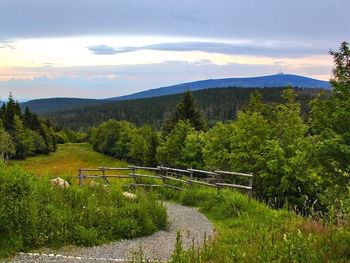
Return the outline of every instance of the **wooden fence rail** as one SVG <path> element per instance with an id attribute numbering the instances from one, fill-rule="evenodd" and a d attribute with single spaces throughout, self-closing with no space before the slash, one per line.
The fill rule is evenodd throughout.
<path id="1" fill-rule="evenodd" d="M 212 171 L 201 170 L 189 168 L 190 169 L 180 169 L 161 166 L 155 167 L 131 166 L 118 168 L 112 167 L 84 168 L 79 168 L 78 173 L 79 184 L 84 185 L 84 179 L 103 179 L 109 184 L 108 179 L 112 178 L 121 179 L 134 179 L 134 183 L 129 184 L 128 186 L 135 187 L 158 187 L 162 186 L 182 190 L 183 188 L 167 184 L 166 181 L 173 181 L 191 185 L 196 184 L 219 189 L 224 187 L 227 188 L 234 188 L 246 190 L 251 197 L 253 189 L 253 174 L 218 170 Z M 249 181 L 248 185 L 235 184 L 225 182 L 225 178 L 234 176 L 246 177 Z M 152 184 L 138 183 L 137 178 L 145 178 L 158 179 L 163 181 L 163 184 L 158 185 Z M 120 171 L 127 172 L 127 174 L 106 174 L 107 171 Z M 136 171 L 151 171 L 153 174 L 136 173 Z M 89 172 L 94 172 L 93 174 L 89 174 Z"/>

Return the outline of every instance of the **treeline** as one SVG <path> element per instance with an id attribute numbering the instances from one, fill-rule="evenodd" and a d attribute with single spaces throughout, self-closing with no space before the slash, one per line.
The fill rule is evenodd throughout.
<path id="1" fill-rule="evenodd" d="M 349 189 L 350 177 L 350 61 L 349 44 L 344 41 L 339 52 L 332 52 L 335 63 L 332 82 L 334 91 L 326 96 L 321 95 L 310 102 L 310 110 L 308 115 L 302 115 L 302 104 L 296 99 L 297 93 L 291 89 L 284 90 L 279 103 L 269 104 L 263 102 L 261 93 L 257 92 L 252 95 L 249 104 L 238 113 L 236 120 L 225 123 L 219 122 L 210 128 L 204 124 L 191 94 L 186 92 L 182 100 L 165 123 L 161 132 L 157 132 L 146 126 L 139 128 L 126 121 L 109 120 L 93 130 L 91 137 L 94 149 L 109 155 L 139 164 L 148 165 L 159 164 L 176 167 L 189 167 L 249 172 L 254 174 L 254 195 L 277 207 L 281 207 L 287 203 L 303 212 L 318 211 L 325 211 L 336 208 L 344 212 L 350 207 Z"/>
<path id="2" fill-rule="evenodd" d="M 77 130 L 85 130 L 89 127 L 98 125 L 104 121 L 109 119 L 124 120 L 140 125 L 148 124 L 157 129 L 161 128 L 163 123 L 171 114 L 174 108 L 181 100 L 181 94 L 151 98 L 125 101 L 111 102 L 107 104 L 84 107 L 78 109 L 61 111 L 47 115 L 54 123 L 60 126 Z M 254 92 L 259 91 L 262 95 L 262 100 L 266 103 L 276 103 L 281 102 L 281 97 L 282 93 L 285 88 L 279 88 L 219 88 L 196 91 L 192 94 L 196 100 L 201 111 L 210 125 L 214 124 L 218 121 L 225 121 L 235 119 L 238 112 L 246 106 L 250 97 Z M 298 95 L 298 100 L 301 104 L 303 114 L 309 111 L 308 104 L 310 100 L 316 97 L 320 92 L 329 93 L 329 91 L 316 89 L 309 89 L 293 88 Z"/>
<path id="3" fill-rule="evenodd" d="M 12 157 L 18 159 L 22 159 L 28 156 L 36 154 L 47 154 L 56 150 L 57 146 L 56 145 L 55 132 L 50 122 L 41 120 L 38 116 L 27 108 L 23 113 L 18 103 L 10 93 L 7 103 L 3 103 L 0 110 L 0 139 L 2 159 Z"/>
<path id="4" fill-rule="evenodd" d="M 18 102 L 14 100 L 12 94 L 10 94 L 7 102 L 3 103 L 0 108 L 0 162 L 10 158 L 21 159 L 38 154 L 48 154 L 55 151 L 58 143 L 73 142 L 77 142 L 82 141 L 86 138 L 85 134 L 68 130 L 62 130 L 54 128 L 50 121 L 39 118 L 37 114 L 31 111 L 26 107 L 23 112 Z"/>

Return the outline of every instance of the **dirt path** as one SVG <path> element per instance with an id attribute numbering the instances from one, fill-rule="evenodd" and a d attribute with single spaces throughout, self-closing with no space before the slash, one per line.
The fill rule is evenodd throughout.
<path id="1" fill-rule="evenodd" d="M 141 249 L 146 259 L 165 261 L 169 259 L 175 246 L 177 232 L 180 231 L 182 236 L 183 248 L 189 248 L 194 241 L 194 245 L 202 245 L 205 235 L 208 237 L 214 235 L 214 230 L 213 226 L 206 217 L 195 208 L 188 207 L 177 204 L 166 202 L 165 205 L 167 209 L 169 225 L 168 231 L 159 231 L 149 236 L 128 240 L 122 240 L 102 245 L 91 247 L 68 249 L 46 253 L 23 253 L 14 257 L 13 262 L 126 262 L 134 253 L 138 253 Z"/>

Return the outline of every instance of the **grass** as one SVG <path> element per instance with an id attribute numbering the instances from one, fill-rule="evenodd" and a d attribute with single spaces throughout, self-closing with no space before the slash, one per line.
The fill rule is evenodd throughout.
<path id="1" fill-rule="evenodd" d="M 24 251 L 43 246 L 56 248 L 65 245 L 93 245 L 123 238 L 131 238 L 150 234 L 159 229 L 164 229 L 166 225 L 166 210 L 155 198 L 152 194 L 139 191 L 135 200 L 124 197 L 119 187 L 113 185 L 107 188 L 102 186 L 86 187 L 74 186 L 64 189 L 50 185 L 47 177 L 38 177 L 18 167 L 8 167 L 0 166 L 0 258 L 8 256 L 18 251 Z"/>
<path id="2" fill-rule="evenodd" d="M 48 155 L 40 155 L 28 158 L 24 160 L 18 160 L 10 161 L 8 165 L 13 166 L 18 165 L 24 168 L 25 170 L 41 176 L 48 175 L 52 176 L 67 175 L 76 176 L 79 168 L 94 168 L 103 166 L 108 167 L 127 167 L 127 163 L 105 155 L 93 151 L 91 145 L 86 143 L 81 143 L 79 144 L 75 143 L 71 144 L 58 145 L 57 151 Z"/>
<path id="3" fill-rule="evenodd" d="M 328 223 L 316 220 L 301 217 L 290 211 L 284 210 L 274 210 L 263 204 L 240 193 L 228 190 L 220 191 L 220 195 L 214 189 L 199 188 L 184 191 L 178 194 L 169 190 L 164 190 L 159 193 L 161 198 L 171 199 L 186 205 L 198 207 L 215 225 L 218 235 L 212 240 L 208 240 L 204 246 L 200 249 L 193 248 L 187 251 L 183 251 L 177 246 L 175 253 L 171 262 L 176 263 L 208 262 L 213 263 L 245 262 L 249 263 L 260 262 L 346 262 L 350 262 L 350 225 L 348 221 L 341 225 L 336 226 Z"/>

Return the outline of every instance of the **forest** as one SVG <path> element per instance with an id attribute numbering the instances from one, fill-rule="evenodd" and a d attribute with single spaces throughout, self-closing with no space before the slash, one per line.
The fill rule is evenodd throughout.
<path id="1" fill-rule="evenodd" d="M 164 120 L 168 118 L 176 104 L 180 102 L 182 94 L 166 96 L 115 102 L 102 101 L 99 105 L 88 106 L 66 110 L 67 105 L 57 100 L 56 112 L 49 112 L 53 106 L 47 107 L 44 116 L 52 120 L 56 125 L 77 130 L 86 131 L 89 127 L 98 125 L 109 119 L 125 120 L 137 125 L 141 125 L 148 124 L 157 129 L 160 129 Z M 203 90 L 193 92 L 194 97 L 200 110 L 203 114 L 209 126 L 213 125 L 218 121 L 226 121 L 235 119 L 239 111 L 245 107 L 249 101 L 250 95 L 257 91 L 261 92 L 263 102 L 268 103 L 276 103 L 282 100 L 281 96 L 283 91 L 286 87 L 276 88 L 250 88 L 228 87 Z M 303 114 L 309 111 L 308 103 L 321 92 L 327 95 L 330 91 L 313 88 L 292 88 L 298 95 L 297 99 L 301 104 Z M 31 110 L 37 110 L 34 105 Z M 60 104 L 62 110 L 58 110 Z"/>
<path id="2" fill-rule="evenodd" d="M 41 118 L 27 107 L 23 110 L 17 101 L 15 101 L 14 97 L 10 94 L 7 102 L 2 103 L 0 110 L 0 162 L 2 162 L 12 158 L 17 159 L 23 159 L 29 156 L 40 154 L 48 154 L 57 150 L 57 144 L 68 142 L 77 142 L 85 140 L 85 134 L 72 131 L 68 129 L 58 129 L 53 126 L 50 120 Z"/>

